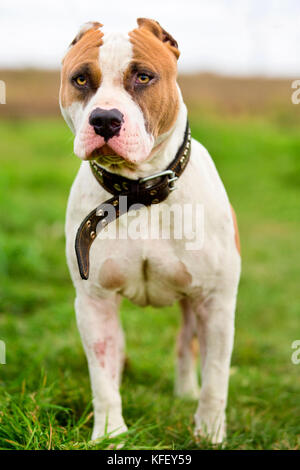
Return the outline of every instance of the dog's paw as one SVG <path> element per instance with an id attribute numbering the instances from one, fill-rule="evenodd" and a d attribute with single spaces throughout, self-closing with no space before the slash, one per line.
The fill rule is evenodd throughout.
<path id="1" fill-rule="evenodd" d="M 112 438 L 124 433 L 128 431 L 128 429 L 124 422 L 123 424 L 122 424 L 118 426 L 109 425 L 106 430 L 103 426 L 99 426 L 95 425 L 92 434 L 91 440 L 94 441 L 106 437 Z"/>
<path id="2" fill-rule="evenodd" d="M 213 444 L 221 444 L 226 437 L 226 424 L 225 415 L 224 411 L 218 412 L 212 412 L 210 409 L 209 412 L 196 413 L 195 418 L 195 428 L 194 435 L 197 441 L 201 437 L 207 439 Z"/>

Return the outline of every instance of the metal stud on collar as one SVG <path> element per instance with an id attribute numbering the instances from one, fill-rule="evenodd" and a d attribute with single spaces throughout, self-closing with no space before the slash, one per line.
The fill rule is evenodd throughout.
<path id="1" fill-rule="evenodd" d="M 103 208 L 102 210 L 101 208 L 96 210 L 96 215 L 99 217 L 103 216 L 104 214 Z"/>

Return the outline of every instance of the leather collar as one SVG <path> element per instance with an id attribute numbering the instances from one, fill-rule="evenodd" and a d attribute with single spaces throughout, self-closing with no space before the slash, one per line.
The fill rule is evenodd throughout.
<path id="1" fill-rule="evenodd" d="M 111 222 L 130 210 L 133 205 L 135 210 L 137 208 L 136 204 L 140 204 L 146 206 L 159 203 L 166 199 L 170 193 L 175 189 L 175 182 L 183 172 L 189 160 L 191 147 L 191 134 L 188 121 L 187 122 L 183 141 L 177 152 L 175 157 L 166 170 L 137 180 L 132 180 L 119 175 L 108 172 L 94 161 L 90 161 L 90 166 L 94 176 L 98 182 L 102 187 L 113 195 L 113 197 L 103 202 L 87 215 L 78 229 L 75 241 L 75 248 L 79 270 L 82 279 L 88 279 L 89 275 L 89 251 L 92 244 L 98 233 Z"/>

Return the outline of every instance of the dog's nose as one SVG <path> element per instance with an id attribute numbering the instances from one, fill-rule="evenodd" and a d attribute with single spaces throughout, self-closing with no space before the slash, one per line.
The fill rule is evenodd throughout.
<path id="1" fill-rule="evenodd" d="M 106 110 L 99 108 L 95 108 L 90 115 L 89 120 L 90 125 L 94 127 L 95 133 L 103 137 L 106 142 L 114 136 L 119 135 L 123 120 L 123 114 L 119 110 L 115 109 Z"/>

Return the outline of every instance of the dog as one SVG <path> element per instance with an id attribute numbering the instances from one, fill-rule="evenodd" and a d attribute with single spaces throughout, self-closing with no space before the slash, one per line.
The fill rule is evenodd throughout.
<path id="1" fill-rule="evenodd" d="M 213 161 L 205 148 L 190 136 L 187 112 L 177 81 L 177 61 L 180 54 L 176 40 L 153 19 L 139 18 L 135 29 L 127 33 L 103 32 L 102 24 L 95 22 L 85 24 L 71 43 L 62 63 L 60 94 L 60 105 L 62 114 L 75 136 L 74 152 L 82 161 L 69 196 L 65 225 L 67 262 L 76 291 L 75 309 L 77 322 L 88 363 L 93 397 L 94 416 L 93 441 L 107 433 L 112 436 L 126 432 L 119 389 L 124 361 L 124 336 L 118 317 L 119 300 L 124 297 L 141 306 L 151 305 L 161 307 L 179 302 L 182 313 L 182 327 L 178 337 L 175 388 L 176 395 L 199 400 L 195 415 L 195 436 L 206 436 L 214 443 L 222 443 L 226 434 L 226 410 L 230 365 L 234 336 L 234 319 L 241 264 L 238 230 L 235 215 Z M 202 242 L 188 247 L 194 215 L 187 217 L 187 230 L 180 238 L 173 235 L 163 237 L 107 236 L 117 229 L 121 230 L 138 221 L 143 228 L 150 217 L 150 229 L 177 228 L 170 218 L 174 206 L 181 208 L 202 206 Z M 202 371 L 201 386 L 199 390 L 193 350 L 196 337 L 199 342 Z M 162 210 L 162 217 L 153 219 L 153 208 Z"/>

